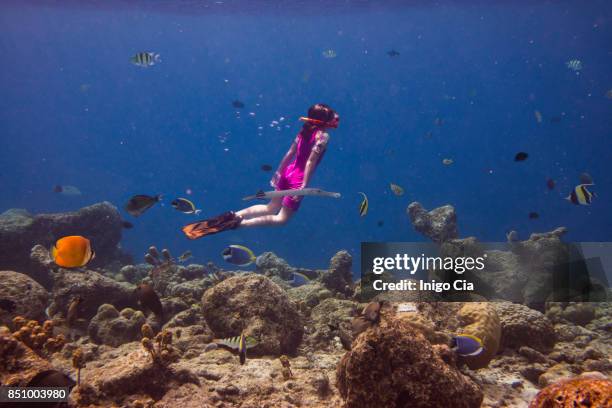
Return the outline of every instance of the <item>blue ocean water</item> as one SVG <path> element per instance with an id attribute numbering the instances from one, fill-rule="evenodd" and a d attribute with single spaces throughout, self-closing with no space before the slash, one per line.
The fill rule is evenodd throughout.
<path id="1" fill-rule="evenodd" d="M 612 100 L 605 97 L 612 86 L 612 3 L 605 1 L 562 1 L 368 2 L 360 1 L 266 2 L 248 1 L 219 2 L 123 1 L 6 1 L 0 7 L 0 142 L 0 211 L 22 207 L 33 213 L 71 211 L 106 199 L 121 208 L 133 194 L 164 194 L 164 201 L 136 219 L 121 211 L 136 227 L 124 231 L 122 246 L 140 261 L 147 246 L 168 247 L 175 255 L 189 249 L 200 264 L 210 260 L 222 264 L 220 253 L 227 244 L 244 244 L 258 253 L 271 250 L 296 266 L 325 267 L 336 250 L 348 249 L 358 261 L 360 241 L 420 241 L 425 239 L 413 230 L 405 213 L 408 203 L 419 200 L 427 209 L 450 203 L 457 208 L 461 236 L 473 235 L 484 241 L 503 241 L 507 230 L 516 229 L 522 237 L 566 225 L 570 241 L 612 241 L 611 193 L 612 189 Z M 176 212 L 168 205 L 174 197 L 190 197 L 206 216 L 243 208 L 242 197 L 268 187 L 271 174 L 261 171 L 261 164 L 277 165 L 301 126 L 298 117 L 317 101 L 331 105 L 341 116 L 340 128 L 332 131 L 328 150 L 313 179 L 312 186 L 342 193 L 342 199 L 306 198 L 296 216 L 285 227 L 241 229 L 189 242 L 179 228 L 197 218 Z M 586 170 L 594 177 L 596 197 L 591 207 L 575 206 L 563 200 Z M 161 53 L 162 62 L 147 69 L 130 64 L 130 57 L 141 50 Z M 52 192 L 55 184 L 78 186 L 83 195 L 69 198 Z M 370 209 L 366 217 L 359 218 L 360 190 L 369 195 Z M 573 58 L 582 61 L 583 69 L 577 73 L 565 65 Z M 389 188 L 390 181 L 403 187 L 406 194 L 397 198 Z M 513 161 L 518 151 L 530 153 L 526 162 Z M 546 178 L 555 179 L 556 189 L 548 192 Z M 233 108 L 232 100 L 244 101 L 244 109 Z M 322 54 L 331 48 L 337 56 L 328 59 Z M 442 165 L 444 157 L 455 161 L 451 166 Z M 542 113 L 542 123 L 535 120 L 535 110 Z M 528 219 L 529 212 L 538 212 L 539 219 Z M 401 54 L 393 58 L 386 53 L 393 49 Z"/>

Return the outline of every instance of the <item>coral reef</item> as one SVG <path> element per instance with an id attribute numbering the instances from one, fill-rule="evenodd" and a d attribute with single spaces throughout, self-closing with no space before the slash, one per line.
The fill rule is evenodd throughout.
<path id="1" fill-rule="evenodd" d="M 0 326 L 0 383 L 11 386 L 25 386 L 39 373 L 51 369 L 51 365 L 47 360 L 40 356 L 25 344 L 13 336 L 10 331 L 6 326 Z"/>
<path id="2" fill-rule="evenodd" d="M 208 324 L 217 338 L 233 337 L 243 332 L 256 339 L 259 344 L 255 350 L 259 353 L 276 355 L 293 353 L 301 340 L 303 332 L 302 321 L 296 307 L 289 299 L 285 292 L 267 277 L 253 274 L 247 274 L 226 279 L 204 293 L 202 300 L 203 313 Z"/>
<path id="3" fill-rule="evenodd" d="M 142 339 L 141 343 L 143 347 L 150 355 L 154 363 L 159 364 L 166 365 L 178 359 L 177 353 L 175 349 L 172 345 L 173 339 L 173 333 L 167 330 L 164 330 L 154 336 L 152 328 L 147 324 L 142 324 L 141 329 Z"/>
<path id="4" fill-rule="evenodd" d="M 0 215 L 0 246 L 3 250 L 3 255 L 0 261 L 0 269 L 7 269 L 23 271 L 27 273 L 32 269 L 40 269 L 39 265 L 34 265 L 30 258 L 30 251 L 37 243 L 48 249 L 59 238 L 69 235 L 84 235 L 91 241 L 96 254 L 95 264 L 102 265 L 110 262 L 117 257 L 118 246 L 122 233 L 122 219 L 116 207 L 106 201 L 86 207 L 74 212 L 32 215 L 24 210 L 8 210 Z"/>
<path id="5" fill-rule="evenodd" d="M 354 342 L 351 351 L 346 353 L 338 365 L 337 372 L 337 385 L 346 407 L 423 407 L 479 407 L 484 396 L 478 386 L 465 376 L 454 365 L 452 355 L 447 346 L 432 346 L 421 333 L 409 325 L 402 319 L 386 318 L 379 324 L 361 334 Z"/>
<path id="6" fill-rule="evenodd" d="M 540 312 L 523 305 L 506 302 L 495 302 L 494 304 L 500 319 L 502 330 L 502 336 L 501 347 L 518 349 L 522 346 L 527 346 L 536 350 L 546 353 L 550 352 L 555 343 L 555 333 L 551 322 Z"/>
<path id="7" fill-rule="evenodd" d="M 419 202 L 413 202 L 407 208 L 407 213 L 414 227 L 417 231 L 431 239 L 434 242 L 441 243 L 458 237 L 455 208 L 450 205 L 446 205 L 427 212 Z"/>
<path id="8" fill-rule="evenodd" d="M 354 286 L 352 274 L 352 258 L 348 251 L 343 250 L 336 253 L 331 259 L 328 271 L 321 276 L 321 281 L 325 287 L 331 291 L 340 293 L 348 297 L 352 296 L 354 290 Z"/>
<path id="9" fill-rule="evenodd" d="M 292 279 L 293 273 L 297 270 L 292 267 L 283 259 L 270 252 L 265 252 L 256 258 L 256 272 L 260 273 L 268 277 L 278 276 L 283 280 L 288 280 Z"/>
<path id="10" fill-rule="evenodd" d="M 129 308 L 124 309 L 119 312 L 112 304 L 102 304 L 98 309 L 97 313 L 91 320 L 88 328 L 88 332 L 91 340 L 99 344 L 104 344 L 116 347 L 122 344 L 133 341 L 138 339 L 141 326 L 146 323 L 146 318 L 142 312 Z"/>
<path id="11" fill-rule="evenodd" d="M 134 286 L 124 283 L 120 283 L 97 272 L 89 270 L 79 272 L 62 269 L 54 275 L 54 284 L 52 294 L 52 301 L 48 311 L 52 317 L 58 314 L 65 316 L 72 300 L 78 296 L 82 299 L 79 309 L 81 318 L 90 319 L 97 313 L 99 306 L 105 303 L 113 304 L 116 308 L 137 307 L 137 300 L 134 295 Z"/>
<path id="12" fill-rule="evenodd" d="M 305 305 L 310 308 L 314 307 L 324 300 L 333 297 L 333 293 L 319 282 L 315 281 L 295 288 L 290 288 L 287 292 L 290 299 L 296 302 L 301 302 Z"/>
<path id="13" fill-rule="evenodd" d="M 48 293 L 41 285 L 27 275 L 12 271 L 0 271 L 0 325 L 9 325 L 15 316 L 22 316 L 28 319 L 40 320 L 44 318 L 48 299 Z"/>
<path id="14" fill-rule="evenodd" d="M 546 316 L 553 322 L 570 322 L 581 326 L 585 326 L 596 318 L 596 311 L 595 304 L 589 303 L 551 303 L 546 304 Z"/>
<path id="15" fill-rule="evenodd" d="M 495 308 L 492 304 L 483 302 L 478 302 L 474 303 L 467 303 L 460 309 L 458 314 L 459 318 L 464 324 L 461 331 L 463 333 L 473 335 L 483 340 L 484 350 L 480 355 L 473 357 L 465 357 L 466 364 L 472 369 L 486 367 L 492 358 L 494 357 L 498 350 L 502 333 L 500 321 Z"/>
<path id="16" fill-rule="evenodd" d="M 338 343 L 334 340 L 338 339 L 346 348 L 350 348 L 353 339 L 351 332 L 351 317 L 357 314 L 359 310 L 358 305 L 352 301 L 330 298 L 324 300 L 312 309 L 310 316 L 311 324 L 308 325 L 308 331 L 306 337 L 306 343 L 314 349 L 323 350 L 335 347 Z"/>
<path id="17" fill-rule="evenodd" d="M 21 316 L 16 316 L 13 320 L 13 325 L 15 329 L 12 336 L 40 355 L 48 355 L 61 350 L 65 343 L 65 339 L 62 333 L 54 335 L 53 326 L 53 321 L 47 320 L 41 326 L 37 320 L 28 320 Z"/>
<path id="18" fill-rule="evenodd" d="M 572 379 L 564 380 L 548 386 L 538 393 L 535 399 L 529 404 L 529 408 L 582 408 L 599 407 L 603 408 L 612 406 L 612 381 L 604 378 L 585 376 L 581 376 Z"/>
<path id="19" fill-rule="evenodd" d="M 200 384 L 198 378 L 190 371 L 167 364 L 159 364 L 153 361 L 149 352 L 143 350 L 141 344 L 137 342 L 132 342 L 109 350 L 100 354 L 96 362 L 83 371 L 81 381 L 91 386 L 89 400 L 101 406 L 109 406 L 113 405 L 128 406 L 136 400 L 159 400 L 170 390 L 186 383 Z"/>
<path id="20" fill-rule="evenodd" d="M 612 373 L 611 303 L 539 302 L 546 282 L 528 275 L 537 270 L 549 275 L 558 257 L 565 256 L 561 230 L 533 235 L 526 241 L 513 241 L 506 250 L 487 250 L 473 237 L 457 238 L 456 217 L 450 206 L 428 212 L 412 204 L 416 228 L 432 238 L 443 256 L 488 256 L 486 272 L 463 275 L 487 288 L 487 298 L 529 302 L 530 307 L 507 302 L 479 303 L 440 302 L 441 296 L 422 291 L 380 294 L 367 304 L 356 302 L 358 290 L 352 283 L 352 256 L 344 250 L 333 256 L 327 271 L 296 268 L 270 252 L 258 257 L 256 274 L 239 271 L 222 271 L 213 264 L 178 266 L 167 251 L 161 251 L 151 264 L 127 265 L 117 258 L 102 269 L 67 270 L 54 266 L 44 245 L 32 247 L 29 263 L 45 273 L 39 276 L 25 270 L 32 277 L 49 280 L 52 322 L 42 322 L 47 303 L 45 288 L 25 276 L 0 282 L 0 316 L 11 329 L 0 326 L 0 382 L 22 386 L 58 381 L 72 388 L 74 381 L 64 373 L 73 373 L 79 385 L 71 391 L 70 404 L 76 407 L 342 407 L 443 407 L 524 408 L 545 387 L 537 401 L 579 395 L 583 401 L 598 401 L 591 385 L 581 382 L 580 391 L 548 391 L 554 387 L 586 372 L 597 371 L 588 378 L 600 380 Z M 462 358 L 449 348 L 451 336 L 465 332 L 483 338 L 486 352 L 477 358 Z M 135 310 L 138 305 L 134 284 L 153 285 L 165 320 Z M 219 347 L 219 339 L 243 333 L 256 339 L 259 345 L 249 351 L 243 366 L 232 349 Z M 311 281 L 293 289 L 290 284 L 294 272 L 304 273 Z M 31 217 L 17 214 L 13 222 L 29 222 Z M 13 323 L 16 314 L 27 315 Z"/>

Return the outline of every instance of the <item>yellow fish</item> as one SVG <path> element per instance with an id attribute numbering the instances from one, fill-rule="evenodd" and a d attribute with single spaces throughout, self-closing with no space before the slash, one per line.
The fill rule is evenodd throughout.
<path id="1" fill-rule="evenodd" d="M 365 193 L 361 192 L 359 192 L 363 197 L 363 199 L 360 205 L 359 210 L 359 215 L 362 217 L 364 217 L 367 213 L 369 205 L 368 200 L 368 199 Z"/>
<path id="2" fill-rule="evenodd" d="M 58 266 L 66 268 L 72 268 L 81 267 L 85 265 L 95 257 L 95 253 L 91 249 L 90 241 L 82 236 L 67 236 L 58 240 L 55 245 L 51 249 L 51 257 Z"/>

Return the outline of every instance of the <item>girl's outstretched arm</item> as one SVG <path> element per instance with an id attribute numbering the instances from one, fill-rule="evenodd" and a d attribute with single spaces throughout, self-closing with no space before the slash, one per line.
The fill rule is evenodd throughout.
<path id="1" fill-rule="evenodd" d="M 316 143 L 312 150 L 310 154 L 305 168 L 304 177 L 302 184 L 301 189 L 306 188 L 313 172 L 325 151 L 326 149 L 329 138 L 328 134 L 322 131 L 317 137 Z M 304 197 L 301 195 L 300 199 Z"/>
<path id="2" fill-rule="evenodd" d="M 297 145 L 298 136 L 291 145 L 289 149 L 281 161 L 270 183 L 272 187 L 276 187 L 276 182 L 277 184 L 278 179 L 290 162 L 296 151 Z"/>

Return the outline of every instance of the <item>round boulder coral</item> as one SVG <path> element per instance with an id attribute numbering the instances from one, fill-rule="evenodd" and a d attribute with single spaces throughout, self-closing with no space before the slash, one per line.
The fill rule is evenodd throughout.
<path id="1" fill-rule="evenodd" d="M 248 274 L 226 279 L 205 292 L 202 298 L 203 313 L 207 323 L 217 338 L 231 337 L 239 335 L 243 332 L 257 340 L 258 344 L 254 351 L 264 354 L 288 354 L 293 353 L 301 341 L 303 333 L 303 327 L 299 313 L 294 303 L 290 301 L 286 293 L 268 278 L 260 275 Z"/>
<path id="2" fill-rule="evenodd" d="M 479 408 L 483 398 L 483 394 L 479 387 L 457 369 L 451 352 L 447 346 L 432 346 L 419 331 L 402 319 L 389 318 L 362 333 L 353 343 L 351 351 L 345 354 L 337 368 L 337 386 L 347 408 L 409 407 L 414 408 L 444 407 L 467 408 Z"/>
<path id="3" fill-rule="evenodd" d="M 98 312 L 90 322 L 88 330 L 90 336 L 93 341 L 100 344 L 106 344 L 116 347 L 122 344 L 137 340 L 139 339 L 141 327 L 146 321 L 142 312 L 128 308 L 124 309 L 120 312 L 112 305 L 108 304 L 104 304 L 99 307 Z"/>
<path id="4" fill-rule="evenodd" d="M 494 304 L 499 316 L 502 331 L 501 344 L 501 348 L 509 348 L 518 349 L 522 346 L 527 346 L 543 353 L 547 353 L 551 351 L 555 343 L 555 332 L 552 324 L 548 318 L 540 312 L 523 305 L 506 302 L 496 302 Z"/>
<path id="5" fill-rule="evenodd" d="M 12 271 L 0 271 L 0 325 L 10 325 L 14 317 L 19 315 L 32 320 L 39 320 L 45 317 L 44 313 L 48 300 L 48 294 L 44 287 L 28 276 L 24 274 Z"/>

